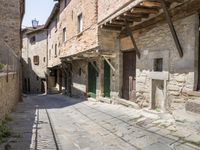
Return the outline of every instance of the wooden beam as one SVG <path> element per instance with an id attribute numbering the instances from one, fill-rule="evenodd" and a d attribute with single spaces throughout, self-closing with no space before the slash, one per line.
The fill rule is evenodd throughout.
<path id="1" fill-rule="evenodd" d="M 137 18 L 148 18 L 149 16 L 149 14 L 135 14 L 130 12 L 126 12 L 122 14 L 125 16 L 129 16 Z"/>
<path id="2" fill-rule="evenodd" d="M 155 8 L 133 8 L 132 10 L 131 8 L 131 13 L 135 13 L 138 14 L 136 13 L 147 14 L 158 14 L 159 12 L 159 10 Z"/>
<path id="3" fill-rule="evenodd" d="M 116 71 L 116 70 L 109 60 L 107 60 L 109 59 L 105 57 L 107 56 L 102 55 L 102 56 L 106 61 L 114 72 Z"/>
<path id="4" fill-rule="evenodd" d="M 98 68 L 94 63 L 95 62 L 90 61 L 90 62 L 93 67 L 97 72 L 98 73 L 99 73 L 99 69 Z"/>
<path id="5" fill-rule="evenodd" d="M 180 57 L 183 57 L 183 51 L 179 40 L 174 26 L 172 20 L 168 9 L 166 5 L 165 0 L 158 0 L 161 2 L 164 13 L 168 24 L 172 35 L 176 45 L 177 49 L 179 53 Z"/>
<path id="6" fill-rule="evenodd" d="M 135 50 L 136 50 L 136 53 L 139 59 L 140 59 L 140 57 L 141 55 L 136 43 L 134 38 L 132 34 L 131 28 L 129 26 L 127 22 L 126 23 L 126 27 L 128 34 L 130 37 Z"/>
<path id="7" fill-rule="evenodd" d="M 147 1 L 143 1 L 145 2 L 140 3 L 140 6 L 148 7 L 153 8 L 161 8 L 162 6 L 160 2 Z"/>

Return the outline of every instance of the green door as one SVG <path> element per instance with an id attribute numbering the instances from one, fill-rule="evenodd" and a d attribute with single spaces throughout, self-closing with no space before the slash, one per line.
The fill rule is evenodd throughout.
<path id="1" fill-rule="evenodd" d="M 108 63 L 104 60 L 104 96 L 106 97 L 110 97 L 110 67 Z"/>
<path id="2" fill-rule="evenodd" d="M 96 98 L 96 79 L 97 73 L 95 69 L 94 68 L 90 62 L 88 65 L 88 91 L 90 96 L 94 98 Z"/>

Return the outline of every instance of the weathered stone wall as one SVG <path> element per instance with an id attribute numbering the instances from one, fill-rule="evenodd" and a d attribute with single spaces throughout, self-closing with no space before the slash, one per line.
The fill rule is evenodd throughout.
<path id="1" fill-rule="evenodd" d="M 45 30 L 41 30 L 43 31 L 34 32 L 30 34 L 26 35 L 26 32 L 23 39 L 22 60 L 23 58 L 23 82 L 25 82 L 25 78 L 26 79 L 28 83 L 28 79 L 30 79 L 30 92 L 33 93 L 40 93 L 42 85 L 41 87 L 42 81 L 40 80 L 45 78 L 46 66 L 47 62 L 47 34 Z M 33 60 L 34 56 L 39 56 L 39 65 L 35 65 Z M 36 39 L 36 40 L 35 44 L 31 44 L 30 41 L 30 40 L 34 35 Z"/>
<path id="2" fill-rule="evenodd" d="M 88 72 L 88 68 L 87 64 L 88 65 L 87 61 L 73 61 L 72 70 L 72 95 L 75 96 L 83 98 L 86 96 L 87 92 L 87 86 L 88 76 L 87 78 Z M 80 68 L 81 70 L 81 75 L 80 72 Z"/>
<path id="3" fill-rule="evenodd" d="M 196 41 L 198 29 L 198 15 L 191 15 L 191 16 L 181 19 L 174 21 L 174 24 L 183 49 L 184 57 L 180 58 L 173 39 L 171 33 L 167 24 L 163 22 L 156 24 L 148 28 L 138 31 L 133 34 L 135 37 L 139 48 L 141 52 L 141 59 L 137 59 L 137 74 L 136 81 L 137 99 L 138 103 L 145 106 L 149 106 L 150 92 L 151 88 L 149 75 L 152 70 L 153 72 L 153 62 L 154 58 L 163 58 L 163 71 L 169 73 L 169 78 L 167 84 L 168 105 L 176 106 L 174 102 L 184 102 L 184 92 L 191 91 L 195 89 L 195 85 L 196 59 L 197 54 L 196 45 Z M 132 47 L 129 37 L 125 39 L 121 40 L 121 49 L 128 49 Z"/>
<path id="4" fill-rule="evenodd" d="M 5 75 L 0 75 L 0 120 L 2 119 L 10 112 L 14 109 L 14 107 L 18 101 L 18 99 L 20 95 L 19 88 L 20 88 L 19 81 L 19 75 L 17 74 L 10 74 L 8 77 L 8 83 L 7 80 L 7 76 Z"/>
<path id="5" fill-rule="evenodd" d="M 59 19 L 58 13 L 57 16 L 56 14 L 50 23 L 48 27 L 48 53 L 47 51 L 48 55 L 48 67 L 53 67 L 61 63 L 60 58 L 59 59 L 60 55 L 60 50 L 62 42 L 62 41 L 59 36 L 59 31 L 60 29 L 58 25 Z M 55 47 L 57 44 L 57 53 L 55 53 Z M 57 26 L 56 24 L 57 21 Z"/>
<path id="6" fill-rule="evenodd" d="M 10 1 L 4 0 L 0 0 L 1 5 L 0 6 L 0 33 L 2 40 L 6 41 L 11 48 L 15 51 L 17 55 L 21 55 L 21 50 L 20 52 L 21 44 L 20 36 L 21 22 L 21 0 L 16 0 Z"/>
<path id="7" fill-rule="evenodd" d="M 98 32 L 97 23 L 97 2 L 96 0 L 92 1 L 84 0 L 73 0 L 67 5 L 65 9 L 62 9 L 61 10 L 59 17 L 59 21 L 58 25 L 59 29 L 59 41 L 63 41 L 62 40 L 63 29 L 66 28 L 66 32 L 67 38 L 65 42 L 61 42 L 62 47 L 61 50 L 61 55 L 64 56 L 69 56 L 74 54 L 92 49 L 97 47 L 98 45 L 97 30 Z M 78 33 L 78 17 L 82 12 L 83 20 L 83 31 L 80 33 Z M 60 4 L 60 8 L 64 8 L 63 7 L 64 4 L 62 0 Z"/>

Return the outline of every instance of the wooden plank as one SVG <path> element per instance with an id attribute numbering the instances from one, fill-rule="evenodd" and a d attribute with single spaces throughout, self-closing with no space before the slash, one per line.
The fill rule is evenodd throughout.
<path id="1" fill-rule="evenodd" d="M 161 4 L 162 4 L 162 8 L 163 8 L 166 19 L 170 29 L 172 35 L 176 45 L 177 49 L 179 53 L 180 57 L 183 57 L 183 51 L 179 40 L 175 29 L 170 15 L 167 7 L 165 3 L 165 0 L 160 0 Z"/>
<path id="2" fill-rule="evenodd" d="M 159 12 L 159 10 L 155 8 L 133 8 L 132 10 L 131 8 L 131 13 L 135 13 L 148 14 L 158 14 Z"/>
<path id="3" fill-rule="evenodd" d="M 143 1 L 145 2 L 140 3 L 140 6 L 148 7 L 153 8 L 157 7 L 155 8 L 161 8 L 162 6 L 160 2 L 147 1 Z"/>
<path id="4" fill-rule="evenodd" d="M 114 72 L 116 71 L 116 70 L 113 65 L 112 65 L 108 59 L 109 58 L 105 58 L 107 57 L 103 55 L 102 56 L 109 65 Z"/>

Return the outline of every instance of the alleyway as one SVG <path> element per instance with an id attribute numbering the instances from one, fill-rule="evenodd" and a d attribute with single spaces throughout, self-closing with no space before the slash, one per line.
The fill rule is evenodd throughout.
<path id="1" fill-rule="evenodd" d="M 166 137 L 159 135 L 161 131 L 157 132 L 156 128 L 150 127 L 147 130 L 140 125 L 146 126 L 149 124 L 142 123 L 144 120 L 136 110 L 117 105 L 112 105 L 101 103 L 85 101 L 69 98 L 59 95 L 49 95 L 47 96 L 39 95 L 37 96 L 29 96 L 25 98 L 23 103 L 19 103 L 16 112 L 11 114 L 12 122 L 10 122 L 10 126 L 14 129 L 15 136 L 11 139 L 10 139 L 8 144 L 11 149 L 18 150 L 38 149 L 39 150 L 81 150 L 134 150 L 138 149 L 147 150 L 169 150 L 173 149 L 178 150 L 193 150 L 196 149 L 183 144 L 183 141 L 175 137 L 168 135 Z M 150 125 L 156 119 L 149 119 L 148 121 Z"/>

